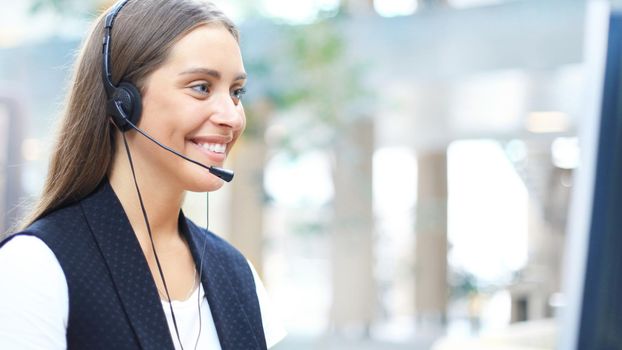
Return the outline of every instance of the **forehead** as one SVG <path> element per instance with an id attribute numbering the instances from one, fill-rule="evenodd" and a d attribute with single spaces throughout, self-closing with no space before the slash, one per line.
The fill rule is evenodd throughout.
<path id="1" fill-rule="evenodd" d="M 236 75 L 244 71 L 243 63 L 239 46 L 237 41 L 231 33 L 220 23 L 201 24 L 190 31 L 174 44 L 171 50 L 165 66 L 173 70 L 183 70 L 191 68 L 207 68 L 220 71 L 223 75 L 234 74 Z"/>

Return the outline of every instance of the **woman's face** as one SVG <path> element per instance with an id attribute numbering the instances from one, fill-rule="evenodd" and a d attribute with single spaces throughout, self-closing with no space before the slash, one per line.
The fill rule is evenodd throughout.
<path id="1" fill-rule="evenodd" d="M 165 63 L 148 77 L 142 90 L 142 102 L 143 110 L 139 126 L 159 141 L 190 158 L 206 165 L 221 166 L 245 127 L 245 114 L 240 98 L 247 80 L 238 43 L 232 35 L 224 26 L 214 23 L 199 26 L 180 39 L 173 47 Z M 222 187 L 222 181 L 204 169 L 164 150 L 137 133 L 132 133 L 133 146 L 143 159 L 145 171 L 153 172 L 145 175 L 159 177 L 183 190 L 198 191 L 211 191 Z"/>

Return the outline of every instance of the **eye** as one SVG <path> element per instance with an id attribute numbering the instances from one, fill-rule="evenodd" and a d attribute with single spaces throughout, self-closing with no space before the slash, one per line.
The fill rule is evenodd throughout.
<path id="1" fill-rule="evenodd" d="M 231 94 L 235 104 L 238 105 L 242 97 L 246 92 L 246 89 L 244 88 L 238 88 L 233 91 L 232 94 Z"/>
<path id="2" fill-rule="evenodd" d="M 190 89 L 201 94 L 206 95 L 210 93 L 210 86 L 209 84 L 205 82 L 201 82 L 190 86 Z"/>

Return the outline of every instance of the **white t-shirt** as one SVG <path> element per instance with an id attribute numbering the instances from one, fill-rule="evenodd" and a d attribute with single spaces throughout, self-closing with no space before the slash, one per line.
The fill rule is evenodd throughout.
<path id="1" fill-rule="evenodd" d="M 33 236 L 18 236 L 5 244 L 0 251 L 0 349 L 66 349 L 66 334 L 69 310 L 68 289 L 64 273 L 55 255 L 43 241 Z M 209 305 L 202 286 L 198 287 L 188 300 L 182 301 L 172 301 L 181 340 L 185 349 L 194 349 L 199 327 L 199 316 L 197 310 L 197 293 L 201 293 L 201 332 L 198 349 L 221 349 Z M 286 337 L 286 332 L 270 304 L 265 289 L 254 268 L 249 262 L 255 282 L 268 349 Z M 162 304 L 176 349 L 180 349 L 173 325 L 168 302 L 163 300 Z"/>

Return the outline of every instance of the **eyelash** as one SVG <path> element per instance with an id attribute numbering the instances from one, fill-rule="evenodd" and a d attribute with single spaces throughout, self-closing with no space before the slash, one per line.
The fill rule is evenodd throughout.
<path id="1" fill-rule="evenodd" d="M 243 95 L 245 95 L 247 91 L 246 88 L 241 88 L 234 90 L 233 95 L 235 97 L 239 100 L 241 99 Z"/>
<path id="2" fill-rule="evenodd" d="M 191 88 L 191 89 L 201 94 L 209 94 L 209 92 L 210 84 L 204 83 L 200 83 L 189 87 Z M 242 98 L 243 95 L 247 92 L 246 88 L 239 88 L 235 90 L 234 90 L 231 96 L 235 99 L 234 102 L 237 105 Z M 198 90 L 199 87 L 205 88 L 202 90 Z"/>

